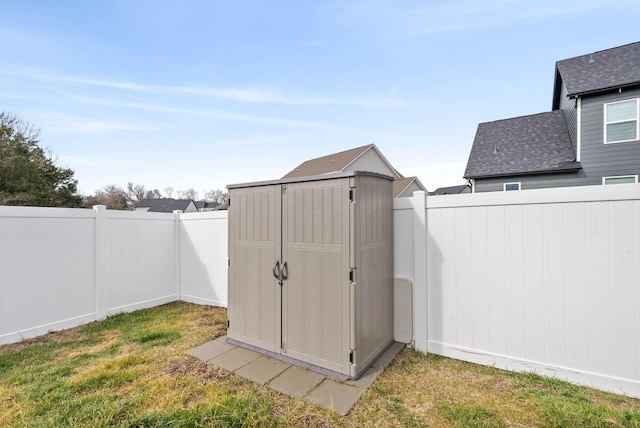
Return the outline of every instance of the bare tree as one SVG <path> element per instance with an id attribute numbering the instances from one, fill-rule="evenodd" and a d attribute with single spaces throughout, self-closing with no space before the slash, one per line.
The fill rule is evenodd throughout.
<path id="1" fill-rule="evenodd" d="M 170 186 L 163 189 L 164 193 L 164 196 L 167 198 L 173 198 L 174 188 Z"/>
<path id="2" fill-rule="evenodd" d="M 138 184 L 134 184 L 131 182 L 129 182 L 125 191 L 124 192 L 127 199 L 128 206 L 132 208 L 135 207 L 144 199 L 155 199 L 163 197 L 157 189 L 151 190 L 146 190 L 144 185 Z"/>
<path id="3" fill-rule="evenodd" d="M 105 205 L 107 209 L 118 210 L 127 210 L 129 207 L 127 197 L 123 189 L 115 184 L 105 186 L 105 187 L 96 191 L 93 195 L 85 196 L 84 201 L 84 206 L 89 207 L 96 205 Z"/>
<path id="4" fill-rule="evenodd" d="M 222 190 L 218 189 L 212 189 L 205 192 L 205 196 L 204 197 L 207 202 L 213 202 L 217 206 L 224 204 L 228 198 L 228 194 Z"/>
<path id="5" fill-rule="evenodd" d="M 178 190 L 177 193 L 179 199 L 189 199 L 194 200 L 194 201 L 198 199 L 198 193 L 194 188 L 190 188 L 186 190 Z"/>
<path id="6" fill-rule="evenodd" d="M 103 188 L 98 190 L 92 195 L 84 196 L 84 205 L 88 207 L 99 204 L 104 205 L 109 209 L 134 209 L 144 199 L 154 199 L 163 197 L 157 189 L 151 190 L 146 190 L 144 185 L 136 184 L 128 182 L 126 189 L 114 184 L 108 185 Z"/>

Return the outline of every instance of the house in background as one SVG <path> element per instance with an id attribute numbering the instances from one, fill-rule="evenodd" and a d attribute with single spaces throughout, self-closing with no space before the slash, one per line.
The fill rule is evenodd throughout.
<path id="1" fill-rule="evenodd" d="M 452 186 L 445 187 L 441 187 L 432 192 L 429 193 L 430 195 L 435 196 L 441 195 L 462 194 L 471 193 L 471 186 L 467 184 Z"/>
<path id="2" fill-rule="evenodd" d="M 498 191 L 605 184 L 638 183 L 640 166 L 640 42 L 630 44 L 556 62 L 552 107 L 552 111 L 520 117 L 481 123 L 478 127 L 465 172 L 465 178 L 470 180 L 473 192 Z"/>
<path id="3" fill-rule="evenodd" d="M 220 205 L 215 202 L 211 202 L 203 200 L 199 201 L 194 201 L 194 203 L 198 212 L 206 212 L 215 210 L 215 209 Z"/>
<path id="4" fill-rule="evenodd" d="M 292 178 L 318 175 L 341 172 L 360 171 L 365 171 L 374 172 L 393 177 L 394 181 L 393 191 L 395 198 L 399 197 L 412 196 L 413 192 L 420 190 L 425 191 L 425 188 L 417 177 L 405 177 L 396 170 L 382 154 L 374 144 L 370 144 L 306 161 L 301 164 L 281 178 Z"/>
<path id="5" fill-rule="evenodd" d="M 425 191 L 425 187 L 423 185 L 417 177 L 408 177 L 404 178 L 398 178 L 394 180 L 393 187 L 393 198 L 408 197 L 412 197 L 414 191 Z"/>
<path id="6" fill-rule="evenodd" d="M 150 199 L 144 199 L 137 204 L 134 211 L 153 212 L 167 212 L 169 213 L 178 210 L 185 213 L 192 212 L 197 212 L 198 210 L 193 200 L 189 199 L 158 198 L 152 198 Z"/>

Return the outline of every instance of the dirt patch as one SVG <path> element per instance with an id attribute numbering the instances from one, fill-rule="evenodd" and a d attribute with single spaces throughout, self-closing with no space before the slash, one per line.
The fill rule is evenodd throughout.
<path id="1" fill-rule="evenodd" d="M 231 373 L 216 366 L 200 361 L 189 358 L 183 358 L 181 359 L 174 359 L 169 361 L 165 370 L 165 373 L 172 376 L 187 376 L 194 377 L 204 383 L 208 381 L 218 381 L 225 380 L 231 377 Z"/>

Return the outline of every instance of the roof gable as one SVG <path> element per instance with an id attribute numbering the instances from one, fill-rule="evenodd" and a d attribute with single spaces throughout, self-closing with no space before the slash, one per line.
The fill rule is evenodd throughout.
<path id="1" fill-rule="evenodd" d="M 596 92 L 614 89 L 633 85 L 640 84 L 640 42 L 634 43 L 559 61 L 556 64 L 556 77 L 554 87 L 554 97 L 553 108 L 558 109 L 559 99 L 563 84 L 570 97 Z"/>
<path id="2" fill-rule="evenodd" d="M 567 171 L 580 169 L 580 164 L 575 161 L 576 156 L 570 138 L 563 112 L 559 110 L 555 111 L 479 124 L 465 172 L 465 178 L 477 178 L 497 176 Z"/>
<path id="3" fill-rule="evenodd" d="M 426 188 L 422 184 L 418 178 L 414 176 L 415 177 L 396 178 L 393 183 L 393 197 L 396 198 L 400 197 L 405 191 L 408 188 L 414 183 L 421 191 L 426 191 Z"/>
<path id="4" fill-rule="evenodd" d="M 394 173 L 395 177 L 402 177 L 382 154 L 374 144 L 363 146 L 332 154 L 305 161 L 281 178 L 293 178 L 319 175 L 345 171 L 351 165 L 366 154 L 371 152 L 375 153 L 382 162 Z M 371 171 L 375 173 L 381 171 Z"/>

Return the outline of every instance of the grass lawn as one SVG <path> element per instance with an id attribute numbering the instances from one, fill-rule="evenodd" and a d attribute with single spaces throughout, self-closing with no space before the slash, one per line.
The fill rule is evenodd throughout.
<path id="1" fill-rule="evenodd" d="M 280 394 L 186 356 L 186 350 L 225 334 L 227 313 L 224 309 L 181 303 L 114 316 L 102 321 L 10 345 L 0 346 L 0 427 L 127 426 L 147 427 L 240 426 L 302 426 L 513 427 L 537 426 L 562 427 L 640 427 L 640 400 L 602 392 L 531 374 L 518 374 L 431 355 L 427 356 L 405 349 L 378 379 L 346 417 Z"/>

